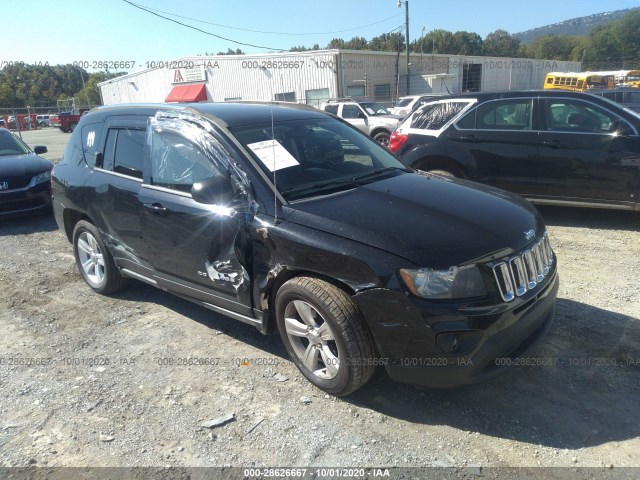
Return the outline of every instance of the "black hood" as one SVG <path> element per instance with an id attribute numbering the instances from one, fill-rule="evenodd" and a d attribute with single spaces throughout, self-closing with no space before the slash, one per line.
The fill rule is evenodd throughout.
<path id="1" fill-rule="evenodd" d="M 31 178 L 35 175 L 46 171 L 50 171 L 53 167 L 52 163 L 38 156 L 34 152 L 29 154 L 17 155 L 0 156 L 0 181 L 6 178 L 22 178 L 27 177 Z"/>
<path id="2" fill-rule="evenodd" d="M 516 195 L 501 190 L 467 181 L 445 179 L 414 173 L 407 173 L 343 192 L 293 203 L 283 209 L 289 221 L 366 244 L 405 258 L 422 267 L 443 268 L 483 260 L 491 256 L 499 258 L 521 249 L 534 240 L 525 234 L 533 230 L 537 239 L 544 230 L 543 220 L 535 208 Z"/>

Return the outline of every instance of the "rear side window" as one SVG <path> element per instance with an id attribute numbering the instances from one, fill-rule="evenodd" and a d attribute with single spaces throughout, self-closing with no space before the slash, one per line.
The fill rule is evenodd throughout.
<path id="1" fill-rule="evenodd" d="M 324 110 L 329 113 L 336 115 L 337 115 L 338 111 L 338 105 L 327 105 Z"/>
<path id="2" fill-rule="evenodd" d="M 100 122 L 98 123 L 88 124 L 83 126 L 81 132 L 84 159 L 87 165 L 94 168 L 96 161 L 95 154 L 99 151 L 98 147 L 104 124 Z"/>
<path id="3" fill-rule="evenodd" d="M 496 101 L 488 102 L 477 107 L 476 118 L 476 128 L 494 130 L 494 129 L 505 130 L 532 130 L 532 99 L 514 99 L 512 100 Z"/>
<path id="4" fill-rule="evenodd" d="M 427 104 L 414 114 L 411 121 L 411 128 L 427 130 L 439 130 L 442 128 L 467 106 L 468 102 L 444 102 L 438 103 Z"/>
<path id="5" fill-rule="evenodd" d="M 118 173 L 136 178 L 142 179 L 144 150 L 146 139 L 146 131 L 141 129 L 121 128 L 109 129 L 106 141 L 103 164 L 105 169 Z"/>

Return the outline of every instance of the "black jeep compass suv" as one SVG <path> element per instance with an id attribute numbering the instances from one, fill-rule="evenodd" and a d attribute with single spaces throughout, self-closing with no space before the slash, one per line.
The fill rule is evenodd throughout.
<path id="1" fill-rule="evenodd" d="M 52 175 L 54 210 L 57 223 L 73 245 L 77 266 L 87 284 L 98 293 L 108 294 L 124 286 L 128 278 L 145 282 L 258 328 L 264 334 L 278 331 L 296 367 L 316 386 L 335 395 L 346 395 L 363 385 L 381 364 L 395 380 L 439 387 L 461 385 L 486 379 L 502 369 L 506 359 L 521 355 L 546 333 L 552 322 L 558 283 L 556 262 L 542 218 L 534 208 L 514 194 L 464 181 L 414 172 L 377 143 L 343 121 L 309 107 L 276 104 L 214 103 L 185 105 L 137 105 L 102 107 L 84 116 L 73 133 L 60 162 Z"/>

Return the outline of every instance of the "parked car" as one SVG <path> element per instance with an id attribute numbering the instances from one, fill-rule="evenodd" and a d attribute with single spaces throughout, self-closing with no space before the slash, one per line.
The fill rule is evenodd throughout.
<path id="1" fill-rule="evenodd" d="M 589 89 L 584 92 L 589 94 L 604 97 L 636 112 L 640 112 L 640 88 L 636 87 L 616 87 L 618 88 L 606 89 Z"/>
<path id="2" fill-rule="evenodd" d="M 344 99 L 331 100 L 320 105 L 320 109 L 337 116 L 343 119 L 374 139 L 383 145 L 387 146 L 391 134 L 397 126 L 402 116 L 391 114 L 387 108 L 380 104 L 374 101 L 358 101 L 348 98 Z"/>
<path id="3" fill-rule="evenodd" d="M 420 105 L 426 102 L 435 98 L 443 96 L 439 94 L 423 94 L 421 95 L 411 95 L 399 98 L 395 106 L 389 110 L 392 114 L 404 117 Z"/>
<path id="4" fill-rule="evenodd" d="M 7 126 L 5 120 L 0 118 L 0 128 L 6 128 Z"/>
<path id="5" fill-rule="evenodd" d="M 21 140 L 6 129 L 0 128 L 0 218 L 38 213 L 50 212 L 51 207 L 50 184 L 50 172 L 54 166 L 51 162 L 38 156 L 47 152 L 47 148 L 43 146 L 37 146 L 32 150 Z"/>
<path id="6" fill-rule="evenodd" d="M 480 381 L 495 374 L 544 336 L 552 321 L 558 282 L 555 259 L 543 221 L 535 208 L 512 194 L 484 186 L 415 173 L 373 140 L 339 119 L 304 105 L 228 103 L 188 105 L 133 105 L 100 107 L 81 119 L 52 175 L 55 220 L 72 244 L 80 274 L 92 290 L 106 295 L 123 287 L 128 279 L 137 279 L 258 328 L 264 334 L 278 331 L 293 362 L 307 379 L 321 389 L 336 395 L 348 394 L 367 382 L 376 366 L 383 365 L 394 380 L 436 386 L 452 386 Z"/>
<path id="7" fill-rule="evenodd" d="M 36 121 L 39 127 L 43 128 L 51 126 L 50 116 L 48 115 L 36 115 Z"/>
<path id="8" fill-rule="evenodd" d="M 589 94 L 548 90 L 544 91 L 519 91 L 453 95 L 426 104 L 404 120 L 393 135 L 389 147 L 404 161 L 416 169 L 473 180 L 520 194 L 534 203 L 639 210 L 640 176 L 640 116 L 606 99 Z"/>

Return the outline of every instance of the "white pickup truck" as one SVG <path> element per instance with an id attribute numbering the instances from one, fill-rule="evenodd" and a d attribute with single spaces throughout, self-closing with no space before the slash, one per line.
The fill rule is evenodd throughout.
<path id="1" fill-rule="evenodd" d="M 402 116 L 391 114 L 387 108 L 380 104 L 374 101 L 358 101 L 351 99 L 340 99 L 338 100 L 332 100 L 326 103 L 321 104 L 319 108 L 324 111 L 338 116 L 370 136 L 375 140 L 387 147 L 390 136 L 397 126 Z"/>

